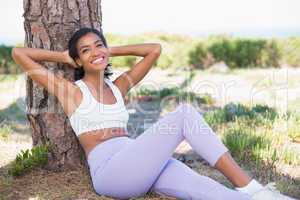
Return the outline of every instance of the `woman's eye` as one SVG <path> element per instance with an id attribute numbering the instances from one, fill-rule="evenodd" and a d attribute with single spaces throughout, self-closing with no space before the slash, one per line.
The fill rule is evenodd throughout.
<path id="1" fill-rule="evenodd" d="M 104 45 L 101 44 L 97 44 L 97 47 L 102 47 Z"/>
<path id="2" fill-rule="evenodd" d="M 83 48 L 82 53 L 86 53 L 88 50 L 89 49 L 84 49 Z"/>

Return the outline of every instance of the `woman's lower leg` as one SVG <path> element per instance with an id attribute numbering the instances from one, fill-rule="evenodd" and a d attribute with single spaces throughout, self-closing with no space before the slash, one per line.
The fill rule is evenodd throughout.
<path id="1" fill-rule="evenodd" d="M 218 160 L 215 166 L 215 168 L 219 170 L 224 176 L 226 176 L 235 187 L 243 187 L 247 185 L 251 180 L 251 179 L 239 166 L 233 159 L 229 153 L 227 152 L 221 156 Z"/>
<path id="2" fill-rule="evenodd" d="M 248 185 L 251 179 L 239 166 L 233 159 L 227 149 L 220 140 L 217 139 L 217 136 L 205 121 L 203 117 L 199 114 L 193 106 L 188 105 L 184 107 L 185 111 L 184 133 L 185 138 L 191 145 L 196 152 L 205 159 L 208 160 L 211 165 L 220 171 L 223 175 L 227 177 L 235 187 L 242 187 Z M 194 143 L 195 140 L 205 140 L 200 142 L 198 141 Z M 197 136 L 197 134 L 201 134 L 201 137 Z M 201 142 L 201 146 L 199 145 Z"/>

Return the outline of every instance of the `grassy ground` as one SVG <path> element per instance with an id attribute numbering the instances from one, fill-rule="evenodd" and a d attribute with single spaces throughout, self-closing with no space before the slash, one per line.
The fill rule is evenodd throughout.
<path id="1" fill-rule="evenodd" d="M 143 132 L 147 126 L 143 127 L 144 119 L 150 124 L 155 122 L 159 116 L 163 115 L 175 108 L 178 102 L 186 97 L 203 113 L 207 121 L 223 140 L 243 169 L 263 183 L 275 181 L 279 190 L 284 193 L 296 198 L 300 198 L 300 171 L 299 118 L 297 114 L 299 110 L 293 109 L 294 113 L 290 114 L 288 119 L 283 116 L 289 108 L 296 108 L 298 95 L 297 82 L 297 76 L 300 72 L 298 69 L 289 71 L 270 69 L 272 70 L 238 70 L 226 73 L 216 73 L 196 71 L 193 75 L 187 71 L 166 71 L 153 70 L 144 80 L 143 84 L 138 87 L 149 86 L 147 90 L 133 90 L 133 96 L 139 97 L 140 101 L 128 104 L 128 109 L 132 111 L 129 123 L 136 136 Z M 110 199 L 106 197 L 96 195 L 92 188 L 89 176 L 86 170 L 82 167 L 72 171 L 64 170 L 57 172 L 51 172 L 44 169 L 38 168 L 19 177 L 14 178 L 8 174 L 8 170 L 16 156 L 21 150 L 30 149 L 32 145 L 30 129 L 27 123 L 22 102 L 0 98 L 7 105 L 0 110 L 0 194 L 0 199 Z M 176 150 L 173 156 L 180 160 L 199 173 L 210 177 L 229 187 L 233 187 L 223 175 L 211 167 L 199 156 L 195 153 L 187 143 L 183 142 Z M 18 87 L 20 83 L 16 83 L 17 77 L 7 77 L 1 82 L 0 93 L 4 97 L 9 84 Z M 275 108 L 276 114 L 275 118 L 264 114 L 266 110 L 260 107 L 253 111 L 253 103 L 267 104 L 269 108 Z M 171 199 L 155 194 L 149 194 L 143 197 L 134 199 Z M 286 83 L 290 99 L 281 94 L 280 84 Z M 253 90 L 262 91 L 263 95 L 255 92 L 254 98 L 250 101 Z M 276 97 L 276 102 L 274 105 L 274 88 L 278 90 Z M 236 104 L 228 104 L 230 101 L 242 103 L 240 107 Z M 152 98 L 143 98 L 143 95 L 150 95 Z M 283 82 L 285 73 L 288 81 Z M 19 95 L 15 95 L 16 99 L 22 99 Z M 273 76 L 272 81 L 265 80 Z M 178 98 L 170 97 L 174 93 Z M 20 91 L 13 94 L 24 94 Z M 283 106 L 287 99 L 287 107 Z M 220 107 L 227 105 L 227 109 Z M 162 89 L 162 86 L 170 89 Z"/>

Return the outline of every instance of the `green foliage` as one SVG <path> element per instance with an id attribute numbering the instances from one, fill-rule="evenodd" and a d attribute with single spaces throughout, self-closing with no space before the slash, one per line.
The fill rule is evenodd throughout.
<path id="1" fill-rule="evenodd" d="M 258 63 L 257 62 L 258 66 L 268 67 L 271 66 L 276 67 L 280 67 L 280 61 L 281 61 L 283 57 L 283 53 L 280 48 L 279 44 L 276 40 L 272 39 L 274 40 L 269 40 L 267 41 L 260 57 L 260 59 Z"/>
<path id="2" fill-rule="evenodd" d="M 11 56 L 12 48 L 14 47 L 10 46 L 0 45 L 0 74 L 2 73 L 7 74 L 20 73 L 21 70 L 20 69 L 14 62 Z"/>
<path id="3" fill-rule="evenodd" d="M 119 67 L 132 67 L 136 62 L 136 57 L 132 56 L 124 56 L 120 57 L 113 57 L 111 61 L 112 65 L 112 66 Z"/>
<path id="4" fill-rule="evenodd" d="M 266 125 L 273 124 L 278 114 L 274 108 L 271 108 L 266 105 L 255 105 L 255 106 L 251 108 L 241 104 L 235 104 L 231 103 L 226 105 L 222 108 L 211 111 L 205 113 L 204 116 L 206 120 L 211 126 L 215 127 L 222 123 L 233 122 L 242 119 L 245 123 L 249 123 L 249 125 Z"/>
<path id="5" fill-rule="evenodd" d="M 258 135 L 250 128 L 237 123 L 237 124 L 227 130 L 222 138 L 224 143 L 229 149 L 233 156 L 237 157 L 240 160 L 251 159 L 254 161 L 261 159 L 260 154 L 261 151 L 264 150 L 269 147 L 271 143 L 269 139 L 266 137 L 262 135 Z"/>
<path id="6" fill-rule="evenodd" d="M 149 43 L 156 42 L 161 44 L 163 49 L 162 53 L 159 58 L 155 65 L 156 66 L 162 68 L 162 69 L 172 67 L 182 67 L 188 65 L 188 53 L 192 47 L 192 44 L 196 42 L 196 40 L 191 38 L 187 36 L 178 35 L 174 34 L 149 33 L 148 33 L 143 34 L 127 36 L 124 36 L 112 34 L 107 34 L 106 37 L 109 45 L 113 46 L 143 43 Z M 132 67 L 133 62 L 128 62 L 128 60 L 124 58 L 114 57 L 116 58 L 112 58 L 112 62 L 113 66 L 121 67 L 126 66 Z"/>
<path id="7" fill-rule="evenodd" d="M 297 36 L 286 39 L 256 39 L 236 38 L 222 35 L 218 36 L 214 36 L 207 38 L 195 38 L 182 35 L 159 33 L 146 33 L 142 34 L 128 36 L 112 34 L 106 34 L 106 38 L 109 46 L 156 42 L 162 44 L 162 53 L 160 57 L 154 65 L 162 69 L 169 68 L 180 68 L 190 66 L 197 68 L 207 68 L 216 62 L 223 61 L 231 68 L 272 67 L 279 67 L 281 64 L 286 63 L 292 66 L 300 66 L 300 40 Z M 0 45 L 0 73 L 20 73 L 21 69 L 13 61 L 10 54 L 13 47 Z M 137 58 L 133 56 L 111 57 L 111 64 L 116 67 L 131 67 L 137 62 Z"/>
<path id="8" fill-rule="evenodd" d="M 229 67 L 234 68 L 241 68 L 258 67 L 256 66 L 263 67 L 279 67 L 280 53 L 277 45 L 274 41 L 268 42 L 267 40 L 257 39 L 223 39 L 214 43 L 208 48 L 209 50 L 217 61 L 224 61 Z"/>
<path id="9" fill-rule="evenodd" d="M 266 165 L 271 168 L 278 162 L 290 165 L 298 165 L 300 162 L 300 156 L 293 148 L 283 148 L 287 137 L 286 130 L 280 130 L 274 129 L 275 126 L 282 126 L 282 122 L 289 122 L 288 131 L 289 135 L 299 133 L 300 114 L 288 112 L 287 114 L 279 115 L 275 109 L 265 105 L 256 105 L 250 108 L 250 107 L 240 104 L 236 104 L 230 103 L 222 108 L 204 113 L 204 117 L 208 124 L 220 134 L 224 143 L 234 157 L 240 161 L 248 165 L 252 163 L 258 166 L 262 164 L 262 166 Z"/>
<path id="10" fill-rule="evenodd" d="M 34 147 L 30 150 L 28 149 L 24 151 L 22 150 L 20 151 L 22 152 L 18 154 L 13 162 L 11 167 L 9 170 L 9 174 L 15 176 L 19 176 L 37 167 L 41 167 L 46 165 L 48 161 L 48 153 L 49 145 L 47 144 L 43 145 Z"/>
<path id="11" fill-rule="evenodd" d="M 14 82 L 18 79 L 20 75 L 18 74 L 0 74 L 0 83 L 9 82 Z"/>
<path id="12" fill-rule="evenodd" d="M 17 102 L 14 102 L 8 107 L 2 110 L 0 110 L 0 122 L 4 120 L 7 120 L 12 121 L 10 120 L 25 121 L 26 119 L 26 115 L 25 111 L 21 109 L 20 105 L 17 104 Z"/>
<path id="13" fill-rule="evenodd" d="M 296 37 L 291 37 L 289 38 L 280 40 L 276 43 L 278 43 L 278 47 L 280 50 L 283 57 L 283 62 L 295 67 L 299 67 L 300 65 L 300 38 Z"/>
<path id="14" fill-rule="evenodd" d="M 300 115 L 297 113 L 290 113 L 287 120 L 288 124 L 288 130 L 287 132 L 288 136 L 291 140 L 291 141 L 295 142 L 296 141 L 300 141 Z"/>
<path id="15" fill-rule="evenodd" d="M 7 139 L 12 132 L 12 128 L 11 127 L 9 124 L 5 124 L 1 126 L 0 129 L 0 139 Z"/>
<path id="16" fill-rule="evenodd" d="M 282 150 L 280 157 L 281 156 L 284 163 L 290 165 L 299 165 L 300 163 L 300 156 L 298 152 L 290 148 L 284 148 L 283 152 Z"/>
<path id="17" fill-rule="evenodd" d="M 220 61 L 224 61 L 227 65 L 235 67 L 234 58 L 235 49 L 234 42 L 231 42 L 231 40 L 224 38 L 223 38 L 213 43 L 208 47 L 208 51 L 212 53 L 213 57 L 215 58 L 217 62 Z"/>
<path id="18" fill-rule="evenodd" d="M 175 97 L 177 101 L 182 102 L 180 101 L 197 102 L 198 104 L 202 104 L 211 105 L 215 103 L 215 102 L 209 94 L 205 94 L 200 96 L 192 92 L 183 91 L 177 87 L 172 87 L 170 88 L 164 88 L 160 90 L 156 90 L 145 88 L 143 88 L 139 89 L 135 95 L 138 96 L 150 96 L 156 98 L 162 99 L 166 97 Z"/>
<path id="19" fill-rule="evenodd" d="M 203 43 L 198 43 L 195 47 L 195 48 L 190 51 L 188 57 L 189 55 L 189 64 L 196 68 L 204 68 L 205 58 L 206 60 L 208 52 L 207 50 L 204 46 Z"/>
<path id="20" fill-rule="evenodd" d="M 224 61 L 230 68 L 239 68 L 262 67 L 279 67 L 279 63 L 282 57 L 282 53 L 279 48 L 277 41 L 273 40 L 253 39 L 236 39 L 231 37 L 223 36 L 211 38 L 203 43 L 203 42 L 197 44 L 189 53 L 189 64 L 194 65 L 192 66 L 203 68 L 204 65 L 210 65 L 216 62 Z M 208 56 L 211 54 L 212 58 Z"/>

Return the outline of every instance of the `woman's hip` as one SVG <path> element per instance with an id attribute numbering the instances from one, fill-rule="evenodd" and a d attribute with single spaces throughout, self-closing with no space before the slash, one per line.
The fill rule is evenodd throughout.
<path id="1" fill-rule="evenodd" d="M 90 170 L 91 176 L 93 177 L 97 171 L 104 167 L 106 163 L 114 154 L 118 152 L 129 143 L 135 139 L 133 139 L 126 136 L 125 136 L 123 137 L 116 137 L 105 141 L 95 146 L 89 153 L 87 159 Z"/>

